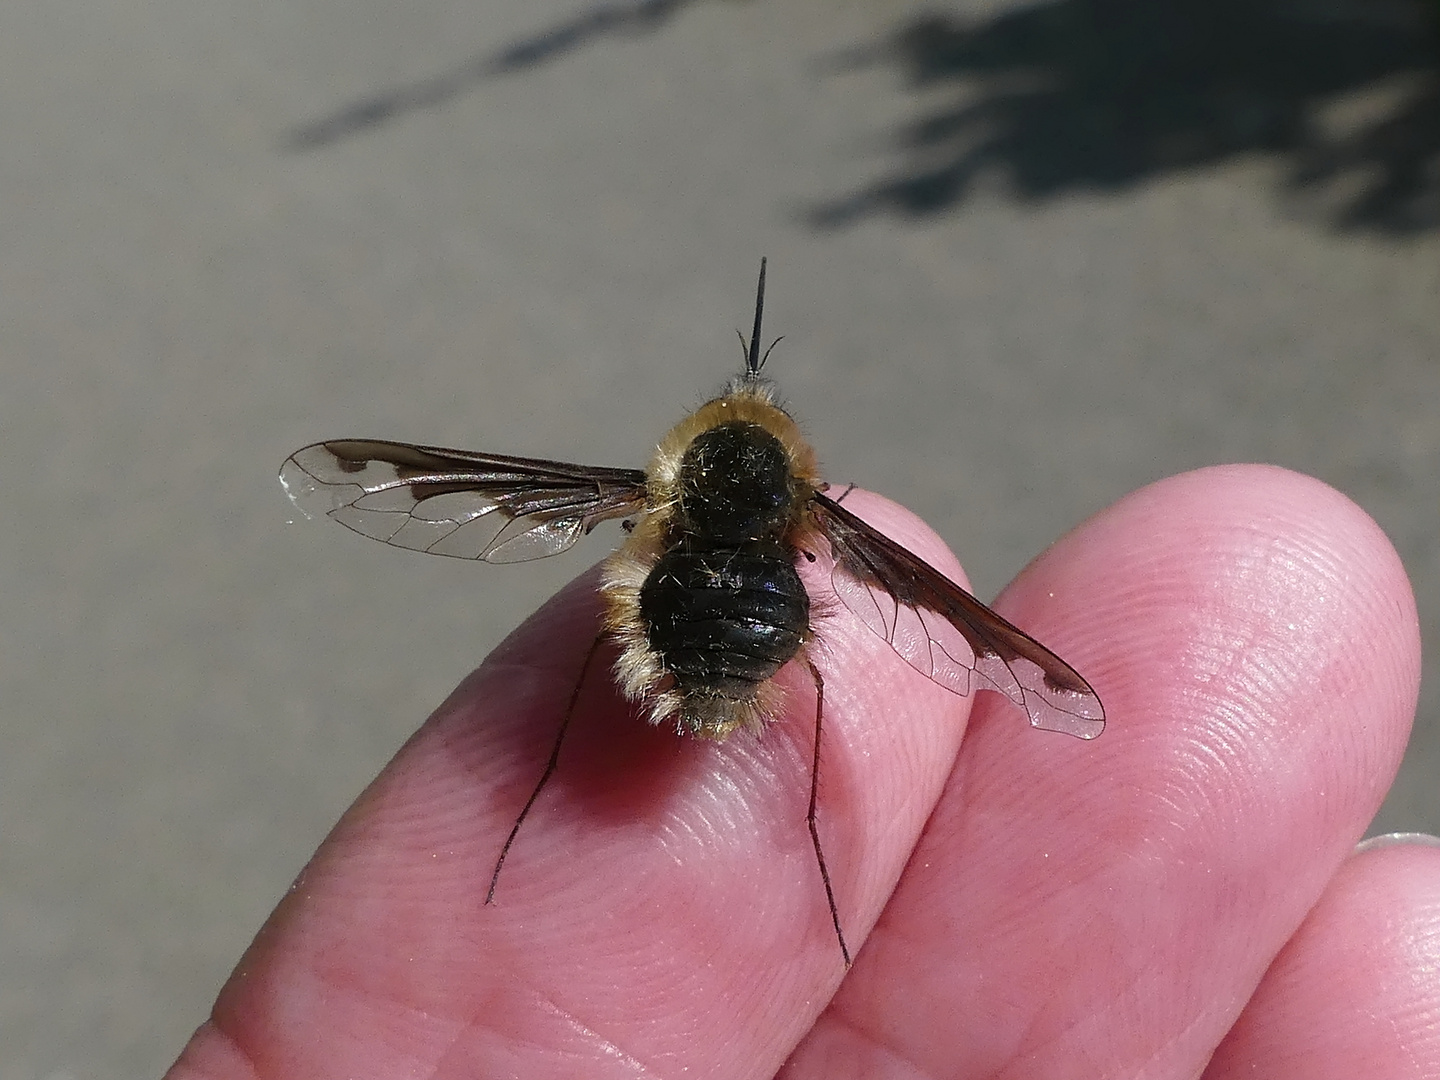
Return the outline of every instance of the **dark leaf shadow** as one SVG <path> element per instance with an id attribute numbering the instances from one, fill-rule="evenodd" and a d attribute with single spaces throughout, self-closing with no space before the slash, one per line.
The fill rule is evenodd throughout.
<path id="1" fill-rule="evenodd" d="M 437 108 L 477 88 L 485 79 L 511 74 L 549 62 L 608 36 L 637 35 L 654 31 L 678 11 L 695 0 L 635 0 L 631 2 L 593 6 L 581 14 L 495 52 L 481 53 L 439 74 L 388 89 L 345 105 L 329 115 L 296 127 L 284 138 L 283 147 L 291 152 L 316 149 L 366 131 L 413 112 Z"/>
<path id="2" fill-rule="evenodd" d="M 1280 160 L 1287 172 L 1286 192 L 1319 204 L 1338 226 L 1405 232 L 1440 224 L 1440 4 L 1426 0 L 1050 0 L 977 22 L 933 14 L 904 27 L 887 42 L 839 58 L 838 68 L 897 66 L 917 93 L 942 102 L 891 141 L 901 161 L 886 179 L 814 209 L 812 223 L 834 227 L 880 211 L 919 217 L 939 213 L 963 202 L 981 181 L 999 181 L 1018 199 L 1043 199 L 1078 190 L 1117 190 L 1168 173 L 1254 156 Z M 1387 93 L 1390 104 L 1358 125 L 1337 131 L 1329 116 L 1354 96 Z"/>

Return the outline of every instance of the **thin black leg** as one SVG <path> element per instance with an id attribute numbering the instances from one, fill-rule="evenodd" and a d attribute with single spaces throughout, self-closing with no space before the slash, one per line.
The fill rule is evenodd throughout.
<path id="1" fill-rule="evenodd" d="M 830 876 L 823 853 L 817 825 L 818 775 L 819 766 L 824 695 L 823 679 L 817 667 L 807 656 L 806 661 L 816 687 L 816 709 L 814 747 L 809 805 L 807 815 L 807 822 L 823 883 L 834 928 L 846 968 L 851 967 L 852 959 L 842 929 Z"/>
<path id="2" fill-rule="evenodd" d="M 486 905 L 492 904 L 502 868 L 519 830 L 544 787 L 556 770 L 562 745 L 590 665 L 598 649 L 604 632 L 597 635 L 587 652 L 571 695 L 549 759 L 539 780 L 519 814 L 502 848 L 494 868 L 491 881 L 485 900 Z"/>

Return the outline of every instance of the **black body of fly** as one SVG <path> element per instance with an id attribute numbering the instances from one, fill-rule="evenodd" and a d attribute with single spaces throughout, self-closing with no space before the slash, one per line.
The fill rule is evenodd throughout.
<path id="1" fill-rule="evenodd" d="M 707 430 L 692 441 L 681 462 L 681 500 L 667 546 L 640 588 L 640 612 L 648 643 L 684 698 L 712 697 L 735 701 L 753 701 L 760 686 L 797 654 L 809 635 L 810 599 L 795 568 L 793 550 L 784 543 L 784 532 L 794 512 L 788 463 L 780 442 L 758 425 L 735 421 Z"/>

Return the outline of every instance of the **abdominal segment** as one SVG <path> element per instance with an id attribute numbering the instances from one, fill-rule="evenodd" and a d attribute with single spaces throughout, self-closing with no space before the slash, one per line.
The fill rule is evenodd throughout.
<path id="1" fill-rule="evenodd" d="M 708 548 L 681 542 L 661 555 L 640 588 L 639 608 L 649 646 L 671 678 L 682 701 L 679 719 L 683 727 L 696 734 L 718 737 L 747 720 L 755 718 L 760 687 L 801 650 L 809 632 L 809 598 L 793 564 L 793 554 L 779 541 L 761 540 L 734 547 Z"/>

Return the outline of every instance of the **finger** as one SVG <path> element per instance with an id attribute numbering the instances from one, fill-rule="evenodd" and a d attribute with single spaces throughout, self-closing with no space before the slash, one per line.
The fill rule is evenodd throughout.
<path id="1" fill-rule="evenodd" d="M 663 1074 L 770 1076 L 812 1023 L 844 973 L 806 823 L 816 708 L 813 683 L 793 664 L 779 675 L 787 695 L 783 716 L 759 733 L 741 732 L 715 744 L 647 726 L 619 696 L 608 671 L 615 651 L 605 642 L 582 689 L 558 767 L 510 851 L 493 906 L 482 905 L 497 852 L 543 767 L 599 623 L 594 574 L 579 581 L 519 629 L 422 728 L 337 826 L 248 952 L 172 1077 L 490 1075 L 617 1077 Z M 878 637 L 833 603 L 814 613 L 821 636 L 811 652 L 825 679 L 819 826 L 845 932 L 856 947 L 884 904 L 950 769 L 970 704 L 919 676 Z M 900 510 L 857 493 L 846 502 L 953 573 L 958 570 L 933 535 Z M 800 560 L 812 594 L 829 592 L 829 567 Z"/>
<path id="2" fill-rule="evenodd" d="M 1024 730 L 1006 709 L 982 698 L 956 770 L 897 891 L 841 994 L 796 1056 L 788 1077 L 922 1075 L 1044 1078 L 1054 1076 L 1196 1076 L 1265 971 L 1369 822 L 1394 775 L 1412 718 L 1418 684 L 1418 636 L 1413 602 L 1398 557 L 1375 524 L 1348 500 L 1316 481 L 1277 469 L 1238 466 L 1187 474 L 1146 488 L 1086 523 L 1025 570 L 996 606 L 1058 651 L 1091 680 L 1107 707 L 1107 731 L 1091 744 Z"/>
<path id="3" fill-rule="evenodd" d="M 1416 1080 L 1440 1075 L 1440 886 L 1440 841 L 1426 837 L 1427 842 L 1394 843 L 1356 853 L 1348 860 L 1296 934 L 1278 956 L 1205 1073 L 1206 1080 L 1264 1077 L 1274 1080 L 1351 1080 L 1355 1077 Z"/>

